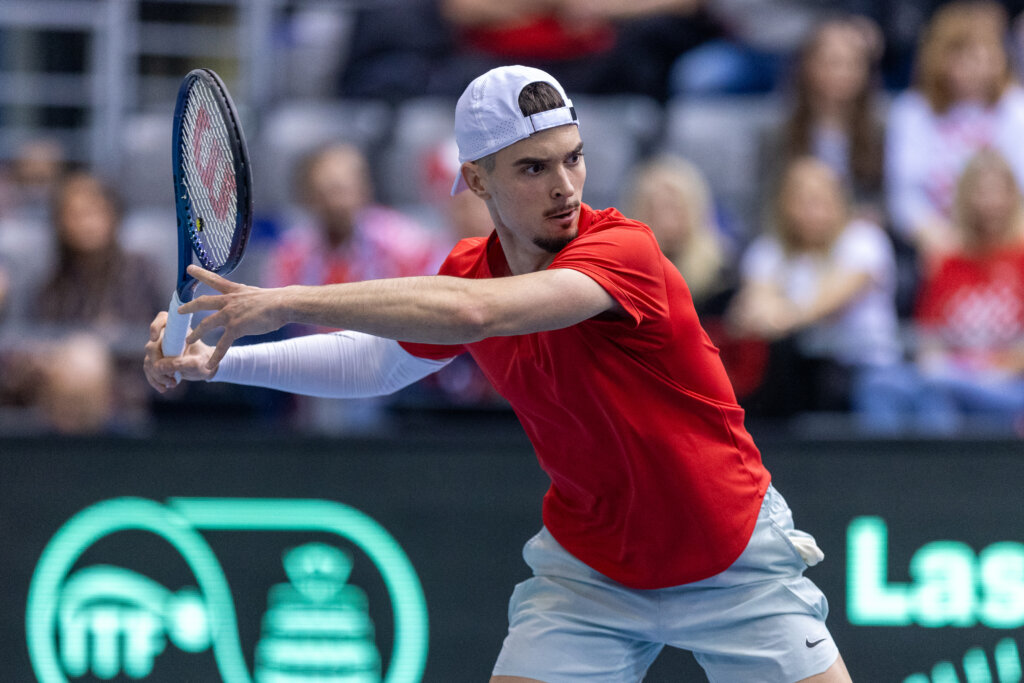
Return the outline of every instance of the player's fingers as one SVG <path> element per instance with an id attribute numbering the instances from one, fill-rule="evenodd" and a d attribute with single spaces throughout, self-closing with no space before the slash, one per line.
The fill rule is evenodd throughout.
<path id="1" fill-rule="evenodd" d="M 178 312 L 184 314 L 194 313 L 198 311 L 207 310 L 218 310 L 223 307 L 226 302 L 225 296 L 221 295 L 203 295 L 179 307 Z"/>
<path id="2" fill-rule="evenodd" d="M 188 273 L 197 280 L 223 293 L 234 291 L 244 286 L 226 279 L 212 272 L 193 264 L 188 267 Z"/>
<path id="3" fill-rule="evenodd" d="M 208 370 L 212 370 L 217 367 L 235 339 L 236 338 L 225 333 L 221 337 L 207 362 L 206 366 Z"/>
<path id="4" fill-rule="evenodd" d="M 177 383 L 172 374 L 168 374 L 162 367 L 167 364 L 162 360 L 154 360 L 147 358 L 144 364 L 145 374 L 147 381 L 153 388 L 162 393 L 174 387 Z"/>
<path id="5" fill-rule="evenodd" d="M 194 327 L 186 338 L 186 343 L 191 344 L 195 343 L 212 330 L 223 326 L 222 319 L 222 314 L 218 312 L 211 315 L 203 319 Z"/>
<path id="6" fill-rule="evenodd" d="M 150 341 L 158 341 L 162 330 L 166 327 L 167 311 L 160 311 L 150 325 Z"/>

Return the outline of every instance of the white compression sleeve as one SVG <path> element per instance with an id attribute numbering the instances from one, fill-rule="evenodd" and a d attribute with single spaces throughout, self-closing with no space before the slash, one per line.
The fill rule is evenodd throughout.
<path id="1" fill-rule="evenodd" d="M 345 331 L 336 333 L 316 334 L 275 342 L 232 347 L 222 360 L 216 374 L 210 381 L 225 382 L 270 388 L 305 395 L 332 398 L 360 398 L 390 394 L 415 382 L 445 366 L 451 359 L 437 361 L 416 357 L 404 350 L 396 341 L 362 333 Z"/>

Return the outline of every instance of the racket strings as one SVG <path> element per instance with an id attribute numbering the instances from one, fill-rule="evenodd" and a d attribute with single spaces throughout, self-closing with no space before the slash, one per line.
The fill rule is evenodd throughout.
<path id="1" fill-rule="evenodd" d="M 182 162 L 182 181 L 192 203 L 192 223 L 189 227 L 189 234 L 196 248 L 196 252 L 205 268 L 218 269 L 224 266 L 232 256 L 232 246 L 235 234 L 238 201 L 230 132 L 227 127 L 213 92 L 204 82 L 196 81 L 190 90 L 184 110 L 180 154 Z"/>

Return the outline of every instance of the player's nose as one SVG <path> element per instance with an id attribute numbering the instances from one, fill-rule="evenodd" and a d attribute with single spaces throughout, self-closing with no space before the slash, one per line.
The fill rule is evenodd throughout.
<path id="1" fill-rule="evenodd" d="M 578 192 L 577 181 L 571 169 L 565 166 L 559 166 L 556 174 L 554 174 L 554 182 L 551 189 L 551 196 L 555 198 L 572 197 Z"/>

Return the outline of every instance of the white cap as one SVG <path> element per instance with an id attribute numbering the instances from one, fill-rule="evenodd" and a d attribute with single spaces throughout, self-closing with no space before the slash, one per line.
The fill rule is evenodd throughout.
<path id="1" fill-rule="evenodd" d="M 539 69 L 516 65 L 492 69 L 472 81 L 458 100 L 455 112 L 455 136 L 459 151 L 459 163 L 477 160 L 528 137 L 535 132 L 562 125 L 578 123 L 572 103 L 559 83 L 549 74 Z M 520 93 L 525 86 L 535 82 L 545 82 L 556 90 L 564 101 L 564 106 L 527 116 L 522 115 L 518 102 Z M 452 196 L 468 188 L 459 169 L 451 192 Z"/>

